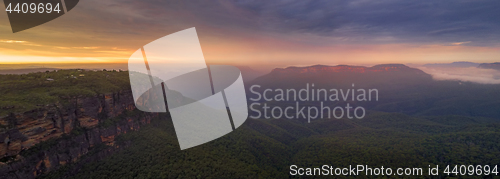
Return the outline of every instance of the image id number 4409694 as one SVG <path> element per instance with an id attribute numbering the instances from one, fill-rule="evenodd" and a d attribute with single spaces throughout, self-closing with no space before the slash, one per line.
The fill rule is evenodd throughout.
<path id="1" fill-rule="evenodd" d="M 33 14 L 38 13 L 38 14 L 45 13 L 60 13 L 61 9 L 59 3 L 9 3 L 6 8 L 6 12 L 11 13 L 29 13 Z"/>

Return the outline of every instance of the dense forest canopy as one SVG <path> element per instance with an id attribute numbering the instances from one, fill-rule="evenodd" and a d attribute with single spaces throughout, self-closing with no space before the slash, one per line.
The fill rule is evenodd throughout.
<path id="1" fill-rule="evenodd" d="M 24 112 L 35 108 L 40 105 L 53 104 L 59 102 L 61 98 L 69 98 L 91 96 L 115 92 L 122 90 L 130 90 L 128 72 L 112 70 L 113 71 L 98 71 L 78 69 L 72 70 L 57 70 L 17 75 L 0 75 L 0 116 L 6 115 L 12 112 Z"/>

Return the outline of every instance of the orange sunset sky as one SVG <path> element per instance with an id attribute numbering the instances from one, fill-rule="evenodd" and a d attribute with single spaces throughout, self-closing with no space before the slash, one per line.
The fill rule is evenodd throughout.
<path id="1" fill-rule="evenodd" d="M 499 26 L 497 2 L 459 1 L 455 4 L 433 3 L 418 1 L 387 1 L 373 2 L 357 1 L 262 1 L 216 1 L 206 2 L 150 1 L 89 0 L 81 2 L 70 12 L 48 23 L 13 34 L 6 13 L 0 13 L 0 64 L 43 64 L 48 65 L 58 63 L 126 63 L 131 54 L 145 44 L 172 33 L 192 27 L 196 27 L 204 55 L 207 63 L 219 63 L 237 65 L 279 67 L 321 64 L 328 65 L 344 64 L 371 65 L 385 63 L 423 64 L 428 63 L 445 63 L 457 61 L 468 61 L 482 63 L 500 62 Z"/>

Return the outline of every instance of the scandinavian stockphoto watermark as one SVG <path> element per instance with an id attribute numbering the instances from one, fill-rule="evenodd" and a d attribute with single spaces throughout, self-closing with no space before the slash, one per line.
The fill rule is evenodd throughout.
<path id="1" fill-rule="evenodd" d="M 249 107 L 252 113 L 249 117 L 255 119 L 278 119 L 282 118 L 293 119 L 307 119 L 308 123 L 315 119 L 333 118 L 338 119 L 344 118 L 353 119 L 361 119 L 365 117 L 366 111 L 364 107 L 360 106 L 353 106 L 348 102 L 361 103 L 359 102 L 378 101 L 379 97 L 378 89 L 371 89 L 355 88 L 355 84 L 352 84 L 352 88 L 342 89 L 331 88 L 333 89 L 315 88 L 315 83 L 306 83 L 305 88 L 297 89 L 293 88 L 287 89 L 275 88 L 277 89 L 263 89 L 261 85 L 251 85 L 250 90 L 252 97 L 248 99 L 252 102 Z M 331 103 L 346 103 L 342 106 L 332 106 Z"/>

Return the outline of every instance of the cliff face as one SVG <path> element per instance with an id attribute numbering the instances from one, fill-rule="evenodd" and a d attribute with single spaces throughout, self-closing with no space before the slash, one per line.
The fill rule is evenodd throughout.
<path id="1" fill-rule="evenodd" d="M 41 106 L 37 109 L 20 114 L 13 114 L 0 118 L 1 125 L 10 127 L 0 133 L 0 154 L 2 158 L 0 165 L 0 178 L 32 178 L 56 169 L 64 165 L 78 161 L 83 156 L 93 149 L 103 145 L 108 146 L 90 159 L 95 160 L 103 157 L 108 153 L 120 148 L 115 142 L 115 137 L 120 134 L 139 129 L 141 125 L 149 123 L 154 114 L 148 114 L 136 111 L 130 90 L 122 92 L 83 98 L 72 98 L 57 104 Z"/>

